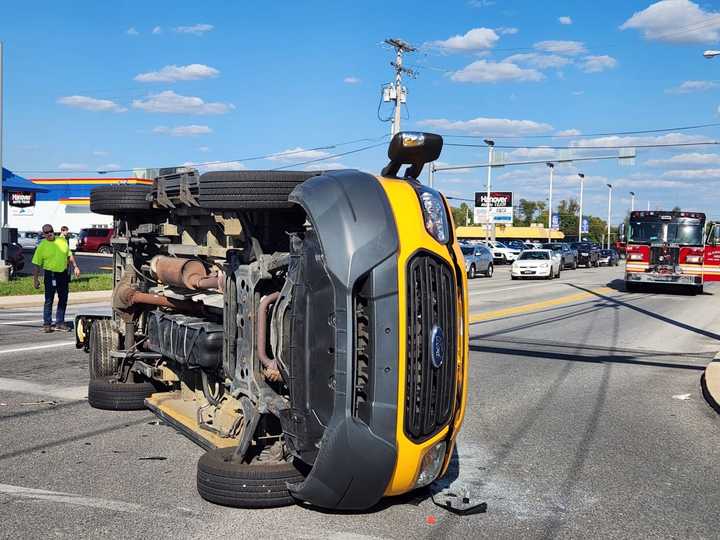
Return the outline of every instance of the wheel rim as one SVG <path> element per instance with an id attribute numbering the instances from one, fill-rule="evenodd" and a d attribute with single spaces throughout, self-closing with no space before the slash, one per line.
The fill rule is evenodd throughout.
<path id="1" fill-rule="evenodd" d="M 491 265 L 489 265 L 488 270 L 488 277 L 491 277 L 493 274 L 493 266 Z"/>

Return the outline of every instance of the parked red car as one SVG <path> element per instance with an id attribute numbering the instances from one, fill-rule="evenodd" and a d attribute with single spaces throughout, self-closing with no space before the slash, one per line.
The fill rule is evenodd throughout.
<path id="1" fill-rule="evenodd" d="M 97 228 L 85 228 L 80 230 L 80 234 L 77 249 L 78 252 L 94 252 L 111 254 L 112 252 L 110 242 L 113 235 L 113 228 Z"/>

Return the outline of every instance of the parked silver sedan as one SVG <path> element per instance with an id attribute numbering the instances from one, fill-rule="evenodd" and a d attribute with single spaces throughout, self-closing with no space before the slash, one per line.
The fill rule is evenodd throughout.
<path id="1" fill-rule="evenodd" d="M 467 274 L 469 279 L 474 279 L 478 274 L 482 274 L 487 277 L 492 277 L 494 271 L 493 262 L 493 256 L 491 251 L 484 245 L 461 244 L 461 249 L 464 256 Z"/>

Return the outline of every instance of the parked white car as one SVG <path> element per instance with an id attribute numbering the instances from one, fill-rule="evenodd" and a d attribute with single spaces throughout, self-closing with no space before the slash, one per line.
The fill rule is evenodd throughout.
<path id="1" fill-rule="evenodd" d="M 511 279 L 515 280 L 525 278 L 542 277 L 546 279 L 559 278 L 561 273 L 561 267 L 562 257 L 557 253 L 552 250 L 546 249 L 524 250 L 513 263 L 511 267 Z"/>
<path id="2" fill-rule="evenodd" d="M 27 231 L 18 231 L 18 244 L 24 249 L 30 249 L 34 250 L 41 237 L 37 232 Z"/>
<path id="3" fill-rule="evenodd" d="M 482 243 L 487 245 L 492 253 L 494 261 L 501 264 L 513 262 L 521 252 L 521 250 L 511 248 L 499 241 L 488 241 L 487 243 L 483 241 Z"/>

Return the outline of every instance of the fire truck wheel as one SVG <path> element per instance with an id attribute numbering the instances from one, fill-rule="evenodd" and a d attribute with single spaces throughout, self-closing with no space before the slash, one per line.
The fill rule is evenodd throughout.
<path id="1" fill-rule="evenodd" d="M 285 171 L 218 171 L 203 174 L 199 181 L 199 202 L 201 207 L 236 209 L 271 209 L 290 208 L 294 205 L 288 201 L 289 195 L 295 187 L 310 178 L 319 174 L 315 172 Z"/>
<path id="2" fill-rule="evenodd" d="M 236 448 L 232 447 L 210 450 L 201 457 L 197 465 L 197 489 L 202 498 L 217 504 L 234 507 L 249 508 L 269 508 L 293 505 L 297 501 L 289 494 L 287 483 L 299 483 L 304 480 L 304 476 L 293 463 L 272 461 L 246 463 L 229 461 Z"/>
<path id="3" fill-rule="evenodd" d="M 110 356 L 110 353 L 113 348 L 114 334 L 112 329 L 110 320 L 97 320 L 93 322 L 89 337 L 89 370 L 91 379 L 110 376 L 116 373 L 118 365 L 118 361 Z"/>
<path id="4" fill-rule="evenodd" d="M 121 382 L 114 376 L 91 379 L 88 388 L 88 401 L 91 407 L 104 410 L 126 411 L 131 410 L 142 410 L 146 408 L 144 401 L 148 397 L 159 390 L 149 381 L 131 382 Z"/>
<path id="5" fill-rule="evenodd" d="M 152 209 L 152 204 L 148 197 L 152 190 L 152 186 L 142 185 L 109 185 L 94 188 L 91 190 L 90 203 L 91 212 L 104 215 L 124 214 L 146 212 Z"/>

